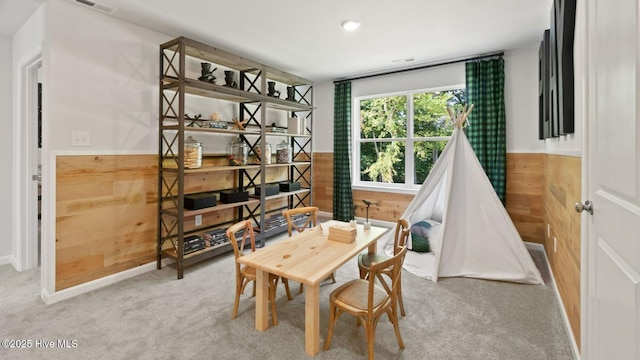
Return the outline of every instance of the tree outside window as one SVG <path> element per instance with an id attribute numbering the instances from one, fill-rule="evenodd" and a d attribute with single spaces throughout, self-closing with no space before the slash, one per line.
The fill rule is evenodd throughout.
<path id="1" fill-rule="evenodd" d="M 384 187 L 407 186 L 417 188 L 426 178 L 453 132 L 454 126 L 450 119 L 446 107 L 451 106 L 455 108 L 464 106 L 466 99 L 466 91 L 463 87 L 436 91 L 407 92 L 399 94 L 385 95 L 363 98 L 356 98 L 356 123 L 359 127 L 354 133 L 354 153 L 358 155 L 354 157 L 354 167 L 360 171 L 354 178 L 357 185 L 370 185 Z"/>

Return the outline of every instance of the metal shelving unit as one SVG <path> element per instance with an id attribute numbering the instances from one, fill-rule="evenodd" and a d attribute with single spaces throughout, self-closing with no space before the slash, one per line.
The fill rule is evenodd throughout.
<path id="1" fill-rule="evenodd" d="M 311 163 L 312 159 L 311 134 L 293 134 L 268 132 L 266 123 L 267 110 L 287 111 L 287 115 L 304 117 L 311 124 L 313 113 L 313 83 L 308 80 L 191 39 L 180 37 L 160 45 L 158 200 L 157 268 L 161 269 L 163 258 L 174 259 L 178 278 L 183 278 L 185 266 L 231 251 L 231 245 L 227 242 L 184 255 L 184 237 L 208 230 L 226 227 L 237 220 L 250 219 L 254 222 L 259 246 L 264 246 L 265 238 L 278 233 L 283 229 L 272 229 L 261 231 L 267 217 L 286 208 L 311 205 Z M 223 137 L 238 136 L 246 143 L 251 151 L 265 153 L 266 138 L 276 137 L 289 139 L 293 149 L 293 162 L 285 164 L 257 164 L 242 166 L 214 166 L 206 165 L 197 169 L 187 169 L 184 165 L 185 156 L 184 151 L 185 140 L 191 133 L 212 134 Z M 233 189 L 246 191 L 256 187 L 262 187 L 259 197 L 250 197 L 247 201 L 225 204 L 220 202 L 217 206 L 196 210 L 184 209 L 185 179 L 225 172 L 235 174 Z M 190 126 L 194 122 L 185 115 L 185 102 L 189 101 L 187 95 L 232 103 L 237 106 L 240 120 L 246 122 L 247 126 L 245 130 L 220 129 Z M 237 88 L 198 80 L 187 76 L 188 61 L 209 62 L 239 72 L 239 83 Z M 266 172 L 270 169 L 277 169 L 286 166 L 287 178 L 282 180 L 299 181 L 302 189 L 265 197 Z M 206 222 L 192 229 L 185 229 L 185 219 L 200 215 L 214 217 L 220 211 L 234 211 L 233 220 Z M 267 81 L 273 81 L 295 88 L 295 100 L 283 99 L 266 95 Z M 287 205 L 273 206 L 269 205 L 284 199 Z"/>

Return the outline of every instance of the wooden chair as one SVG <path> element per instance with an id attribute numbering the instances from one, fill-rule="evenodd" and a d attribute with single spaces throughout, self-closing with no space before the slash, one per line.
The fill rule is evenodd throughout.
<path id="1" fill-rule="evenodd" d="M 393 324 L 398 344 L 401 350 L 405 347 L 399 330 L 396 301 L 402 266 L 407 249 L 406 247 L 400 247 L 394 256 L 384 261 L 377 263 L 372 263 L 369 269 L 369 276 L 368 280 L 360 279 L 352 280 L 331 292 L 330 297 L 330 314 L 328 334 L 324 346 L 324 350 L 328 350 L 331 344 L 333 328 L 337 322 L 340 315 L 345 312 L 357 317 L 359 321 L 365 324 L 365 331 L 367 336 L 369 359 L 374 360 L 375 329 L 377 324 L 382 315 L 387 314 L 389 319 Z"/>
<path id="2" fill-rule="evenodd" d="M 317 215 L 319 208 L 317 207 L 301 207 L 281 211 L 287 222 L 288 232 L 289 237 L 291 237 L 294 230 L 301 233 L 307 228 L 314 227 L 317 225 Z M 305 223 L 297 223 L 291 220 L 294 215 L 299 215 L 301 214 L 308 216 L 304 222 Z"/>
<path id="3" fill-rule="evenodd" d="M 282 213 L 285 218 L 287 222 L 288 232 L 289 237 L 291 237 L 294 230 L 300 233 L 308 228 L 317 226 L 317 215 L 319 208 L 317 207 L 301 207 L 299 208 L 284 210 L 283 209 Z M 299 215 L 302 214 L 307 216 L 305 221 L 301 223 L 300 222 L 296 223 L 293 219 L 293 215 Z M 336 283 L 335 276 L 333 272 L 329 277 L 333 283 Z M 303 285 L 301 282 L 299 290 L 300 294 L 303 290 Z M 288 280 L 283 278 L 283 282 L 288 285 Z"/>
<path id="4" fill-rule="evenodd" d="M 256 272 L 255 268 L 247 266 L 243 266 L 236 260 L 244 254 L 245 245 L 245 241 L 249 239 L 252 253 L 256 250 L 254 233 L 252 223 L 249 219 L 237 223 L 231 226 L 226 230 L 226 234 L 232 245 L 235 257 L 236 277 L 236 289 L 235 300 L 232 315 L 232 319 L 236 318 L 239 305 L 240 295 L 244 293 L 244 290 L 248 283 L 254 282 L 252 297 L 255 296 L 255 288 Z M 275 306 L 275 297 L 279 276 L 271 274 L 269 274 L 269 299 L 271 303 L 272 322 L 274 327 L 278 324 Z M 244 230 L 241 241 L 235 237 L 237 232 Z M 291 297 L 287 287 L 287 293 L 289 300 Z"/>
<path id="5" fill-rule="evenodd" d="M 391 257 L 383 253 L 384 254 L 372 254 L 364 253 L 359 255 L 358 260 L 358 265 L 361 279 L 366 279 L 370 271 L 371 263 L 379 263 L 390 258 Z M 406 242 L 410 234 L 410 226 L 407 220 L 403 219 L 399 219 L 396 226 L 394 242 L 394 254 L 397 254 L 400 248 L 406 246 Z M 401 316 L 406 316 L 402 298 L 401 283 L 401 274 L 398 283 L 398 289 L 397 293 Z"/>

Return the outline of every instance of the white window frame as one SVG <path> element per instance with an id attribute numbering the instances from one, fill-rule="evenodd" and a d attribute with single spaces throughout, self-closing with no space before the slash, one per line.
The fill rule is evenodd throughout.
<path id="1" fill-rule="evenodd" d="M 407 176 L 407 174 L 414 174 L 413 144 L 417 141 L 448 141 L 451 136 L 437 137 L 427 137 L 413 138 L 413 127 L 414 118 L 413 113 L 413 98 L 414 94 L 465 89 L 465 84 L 454 85 L 432 88 L 411 90 L 354 97 L 352 107 L 354 109 L 351 130 L 351 143 L 352 157 L 351 161 L 352 177 L 352 189 L 356 190 L 377 191 L 399 193 L 416 194 L 422 185 L 414 184 L 413 175 Z M 361 122 L 360 113 L 360 102 L 367 99 L 387 97 L 393 97 L 397 96 L 407 96 L 407 138 L 361 139 L 359 126 Z M 360 180 L 360 144 L 364 142 L 371 142 L 373 141 L 382 141 L 386 142 L 401 141 L 405 143 L 405 183 L 387 183 L 367 181 Z"/>

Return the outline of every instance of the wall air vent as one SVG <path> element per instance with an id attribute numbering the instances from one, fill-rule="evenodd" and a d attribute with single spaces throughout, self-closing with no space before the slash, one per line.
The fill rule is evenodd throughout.
<path id="1" fill-rule="evenodd" d="M 409 57 L 407 58 L 392 60 L 393 63 L 411 62 L 415 60 L 415 58 L 413 57 Z"/>
<path id="2" fill-rule="evenodd" d="M 73 2 L 77 4 L 89 7 L 93 9 L 110 15 L 114 14 L 117 10 L 118 9 L 114 8 L 87 0 L 70 0 Z"/>

